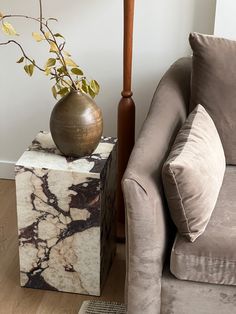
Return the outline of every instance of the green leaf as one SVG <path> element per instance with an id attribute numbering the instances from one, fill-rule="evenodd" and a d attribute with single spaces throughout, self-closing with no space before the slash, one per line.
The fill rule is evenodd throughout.
<path id="1" fill-rule="evenodd" d="M 59 21 L 55 18 L 48 18 L 47 21 L 51 21 L 50 20 L 58 22 Z"/>
<path id="2" fill-rule="evenodd" d="M 67 74 L 67 70 L 65 66 L 63 66 L 59 68 L 58 67 L 57 71 L 60 75 L 63 74 Z"/>
<path id="3" fill-rule="evenodd" d="M 60 33 L 58 33 L 54 34 L 55 37 L 59 37 L 64 39 L 64 35 L 63 37 Z"/>
<path id="4" fill-rule="evenodd" d="M 46 68 L 44 71 L 46 76 L 50 75 L 51 71 L 51 68 Z"/>
<path id="5" fill-rule="evenodd" d="M 40 42 L 44 40 L 44 37 L 40 34 L 36 32 L 33 32 L 32 35 L 34 39 L 38 42 Z"/>
<path id="6" fill-rule="evenodd" d="M 31 76 L 30 72 L 29 65 L 25 65 L 24 68 L 25 72 L 30 76 Z"/>
<path id="7" fill-rule="evenodd" d="M 73 60 L 69 58 L 65 58 L 65 61 L 66 65 L 74 67 L 77 67 L 77 65 Z"/>
<path id="8" fill-rule="evenodd" d="M 54 98 L 57 99 L 57 91 L 55 86 L 53 86 L 52 89 L 52 93 Z"/>
<path id="9" fill-rule="evenodd" d="M 31 64 L 27 67 L 29 67 L 29 76 L 32 76 L 34 71 L 34 66 L 35 68 L 34 64 Z"/>
<path id="10" fill-rule="evenodd" d="M 80 90 L 82 89 L 82 86 L 81 81 L 76 81 L 75 83 L 76 87 Z"/>
<path id="11" fill-rule="evenodd" d="M 58 53 L 56 52 L 58 52 L 58 48 L 56 44 L 54 42 L 50 42 L 50 52 Z"/>
<path id="12" fill-rule="evenodd" d="M 25 65 L 24 68 L 25 72 L 29 75 L 29 72 L 28 65 Z"/>
<path id="13" fill-rule="evenodd" d="M 30 76 L 34 75 L 33 74 L 35 65 L 33 64 L 29 64 L 31 65 L 25 65 L 24 68 L 25 72 Z"/>
<path id="14" fill-rule="evenodd" d="M 95 95 L 99 95 L 98 94 L 100 90 L 100 87 L 97 81 L 95 80 L 91 80 L 90 85 L 90 87 L 95 94 Z"/>
<path id="15" fill-rule="evenodd" d="M 83 71 L 80 69 L 76 67 L 77 68 L 72 68 L 71 71 L 73 74 L 78 75 L 83 75 Z"/>
<path id="16" fill-rule="evenodd" d="M 93 99 L 96 95 L 92 89 L 91 88 L 89 84 L 88 89 L 89 94 Z"/>
<path id="17" fill-rule="evenodd" d="M 3 32 L 7 35 L 14 36 L 18 35 L 16 31 L 13 26 L 9 23 L 7 22 L 5 22 L 2 24 L 2 28 Z"/>
<path id="18" fill-rule="evenodd" d="M 49 58 L 46 63 L 45 65 L 45 69 L 48 68 L 49 68 L 55 65 L 56 63 L 56 59 L 54 58 Z"/>
<path id="19" fill-rule="evenodd" d="M 85 79 L 82 79 L 82 87 L 81 87 L 83 91 L 87 94 L 88 92 L 88 87 L 87 83 Z"/>
<path id="20" fill-rule="evenodd" d="M 22 63 L 24 61 L 24 57 L 22 57 L 15 63 Z"/>
<path id="21" fill-rule="evenodd" d="M 69 91 L 70 90 L 66 87 L 62 88 L 57 92 L 57 93 L 62 96 L 66 95 Z"/>
<path id="22" fill-rule="evenodd" d="M 56 88 L 59 90 L 63 88 L 59 83 L 57 80 Z"/>

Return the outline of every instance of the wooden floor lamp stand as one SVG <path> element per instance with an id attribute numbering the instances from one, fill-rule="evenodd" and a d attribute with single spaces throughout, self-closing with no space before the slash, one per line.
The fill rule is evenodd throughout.
<path id="1" fill-rule="evenodd" d="M 129 157 L 133 148 L 135 139 L 135 105 L 132 96 L 133 94 L 131 90 L 132 72 L 132 57 L 133 35 L 134 6 L 134 0 L 124 0 L 124 49 L 123 72 L 123 85 L 122 98 L 118 106 L 118 131 L 117 129 L 118 137 L 118 178 L 117 201 L 117 237 L 118 241 L 125 242 L 125 215 L 123 195 L 121 185 L 121 181 L 129 159 Z"/>

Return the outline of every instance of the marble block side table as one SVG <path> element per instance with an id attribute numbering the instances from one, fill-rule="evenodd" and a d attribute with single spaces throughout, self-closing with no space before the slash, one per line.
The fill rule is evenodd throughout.
<path id="1" fill-rule="evenodd" d="M 103 137 L 92 155 L 77 159 L 67 158 L 61 155 L 48 132 L 40 132 L 27 150 L 18 161 L 15 168 L 16 175 L 17 212 L 18 222 L 20 269 L 20 278 L 21 286 L 25 287 L 93 295 L 100 295 L 102 286 L 110 268 L 115 252 L 115 202 L 116 180 L 116 139 L 109 137 Z"/>

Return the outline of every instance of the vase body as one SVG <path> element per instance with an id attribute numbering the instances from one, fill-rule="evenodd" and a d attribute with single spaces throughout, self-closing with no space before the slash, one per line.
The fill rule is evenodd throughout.
<path id="1" fill-rule="evenodd" d="M 70 157 L 80 157 L 91 154 L 96 148 L 102 135 L 103 127 L 103 122 L 101 110 L 90 97 L 77 91 L 72 91 L 61 99 L 55 106 L 51 114 L 50 123 L 50 129 L 52 137 L 57 147 L 63 155 Z"/>

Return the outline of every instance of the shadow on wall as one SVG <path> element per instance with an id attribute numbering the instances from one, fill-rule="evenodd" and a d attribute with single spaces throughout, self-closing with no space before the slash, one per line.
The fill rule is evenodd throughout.
<path id="1" fill-rule="evenodd" d="M 146 118 L 154 93 L 162 74 L 158 71 L 159 72 L 154 75 L 156 76 L 152 75 L 151 77 L 145 77 L 145 80 L 143 81 L 143 77 L 136 81 L 135 87 L 134 100 L 136 104 L 136 130 L 135 134 L 136 139 L 137 139 L 142 127 L 143 123 Z M 144 81 L 145 81 L 145 94 L 143 91 L 144 86 Z"/>
<path id="2" fill-rule="evenodd" d="M 121 98 L 121 94 L 122 84 L 121 78 L 121 74 L 120 77 L 111 76 L 103 79 L 102 85 L 105 87 L 101 89 L 101 94 L 95 99 L 97 104 L 99 105 L 102 111 L 103 117 L 104 128 L 103 129 L 103 135 L 116 137 L 117 121 L 117 107 L 119 102 Z M 107 106 L 104 105 L 104 98 L 105 96 Z"/>
<path id="3" fill-rule="evenodd" d="M 214 33 L 214 24 L 215 18 L 216 4 L 216 0 L 195 0 L 194 8 L 193 23 L 193 30 L 200 33 L 206 33 L 206 30 L 210 30 L 208 32 L 210 35 Z"/>
<path id="4" fill-rule="evenodd" d="M 155 90 L 160 79 L 170 66 L 179 58 L 192 55 L 188 40 L 189 33 L 194 31 L 204 33 L 213 34 L 214 27 L 216 0 L 198 0 L 188 1 L 190 0 L 172 1 L 166 0 L 166 2 L 161 3 L 158 12 L 153 12 L 149 7 L 144 9 L 147 11 L 143 13 L 142 8 L 139 9 L 139 14 L 136 18 L 136 25 L 134 47 L 133 82 L 134 100 L 136 104 L 136 138 L 145 119 Z M 145 20 L 146 16 L 149 16 L 149 21 Z M 137 3 L 137 10 L 140 5 L 142 3 Z M 167 10 L 171 6 L 173 10 Z M 146 21 L 145 24 L 139 21 Z M 163 20 L 163 11 L 165 17 Z M 151 34 L 146 37 L 145 34 Z M 166 27 L 163 29 L 163 24 Z"/>

